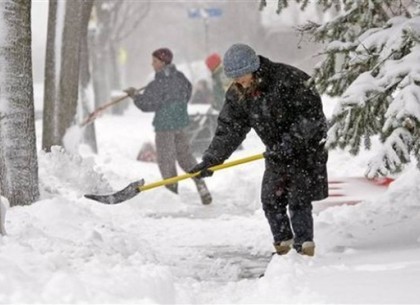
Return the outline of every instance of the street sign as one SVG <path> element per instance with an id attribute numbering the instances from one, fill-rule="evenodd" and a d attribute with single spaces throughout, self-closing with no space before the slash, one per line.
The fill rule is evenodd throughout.
<path id="1" fill-rule="evenodd" d="M 210 18 L 221 17 L 222 15 L 222 9 L 220 8 L 192 8 L 188 9 L 188 17 L 193 19 L 206 18 Z"/>

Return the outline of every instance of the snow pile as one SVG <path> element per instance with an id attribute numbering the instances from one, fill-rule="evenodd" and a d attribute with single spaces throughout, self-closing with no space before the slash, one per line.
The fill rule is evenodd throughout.
<path id="1" fill-rule="evenodd" d="M 67 151 L 71 153 L 76 154 L 78 153 L 78 148 L 81 143 L 82 138 L 84 129 L 81 127 L 77 125 L 73 125 L 67 129 L 65 134 L 63 138 L 63 144 L 66 150 Z"/>
<path id="2" fill-rule="evenodd" d="M 77 155 L 68 153 L 62 148 L 58 146 L 52 146 L 50 154 L 40 150 L 38 159 L 39 165 L 40 187 L 43 197 L 58 196 L 67 197 L 75 199 L 87 193 L 94 193 L 111 192 L 111 187 L 101 174 L 97 173 L 94 169 L 95 162 L 93 158 L 83 158 Z"/>
<path id="3" fill-rule="evenodd" d="M 322 232 L 323 246 L 323 251 L 330 251 L 348 249 L 368 249 L 374 247 L 386 248 L 387 247 L 398 247 L 406 245 L 410 247 L 418 247 L 420 240 L 420 217 L 419 213 L 420 209 L 420 174 L 417 168 L 413 167 L 403 176 L 391 184 L 387 193 L 373 200 L 354 206 L 346 206 L 328 209 L 320 214 L 316 219 L 316 229 Z"/>
<path id="4" fill-rule="evenodd" d="M 123 294 L 126 300 L 162 303 L 173 303 L 173 281 L 169 268 L 159 265 L 146 241 L 139 238 L 136 233 L 121 229 L 118 223 L 114 223 L 110 214 L 107 221 L 95 212 L 96 206 L 60 198 L 41 201 L 34 205 L 25 208 L 17 207 L 10 211 L 8 227 L 10 235 L 3 238 L 2 248 L 8 250 L 0 252 L 1 285 L 0 299 L 1 303 L 64 303 L 87 302 L 98 303 L 120 301 Z"/>

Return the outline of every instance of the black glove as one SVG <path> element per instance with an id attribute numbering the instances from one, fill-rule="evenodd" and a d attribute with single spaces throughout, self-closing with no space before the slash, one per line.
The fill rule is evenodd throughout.
<path id="1" fill-rule="evenodd" d="M 191 173 L 195 173 L 200 172 L 199 175 L 196 176 L 199 178 L 203 178 L 212 176 L 214 172 L 208 168 L 210 168 L 211 167 L 215 165 L 208 160 L 204 159 L 203 160 L 203 161 L 194 166 L 194 167 L 187 172 Z"/>
<path id="2" fill-rule="evenodd" d="M 265 159 L 270 161 L 273 162 L 278 162 L 280 158 L 278 153 L 274 151 L 268 150 L 264 152 L 263 155 Z"/>
<path id="3" fill-rule="evenodd" d="M 123 92 L 125 92 L 129 97 L 133 98 L 137 93 L 137 89 L 133 87 L 129 87 L 129 88 L 123 90 Z"/>
<path id="4" fill-rule="evenodd" d="M 201 173 L 197 175 L 198 178 L 202 178 L 209 177 L 213 176 L 214 172 L 208 168 L 224 162 L 219 161 L 214 158 L 208 156 L 204 157 L 203 156 L 203 160 L 187 172 L 191 173 L 189 174 L 193 174 L 199 172 Z"/>

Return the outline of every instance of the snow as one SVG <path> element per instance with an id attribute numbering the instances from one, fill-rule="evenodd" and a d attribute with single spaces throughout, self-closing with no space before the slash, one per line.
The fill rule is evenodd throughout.
<path id="1" fill-rule="evenodd" d="M 77 125 L 73 125 L 67 129 L 65 134 L 63 138 L 63 145 L 66 150 L 71 153 L 76 154 L 77 154 L 78 150 L 78 147 L 81 142 L 83 135 L 83 128 Z"/>
<path id="2" fill-rule="evenodd" d="M 309 303 L 420 303 L 417 287 L 420 276 L 420 175 L 414 167 L 390 185 L 388 191 L 365 197 L 369 200 L 353 205 L 323 206 L 314 204 L 317 252 L 314 258 L 303 257 L 293 252 L 284 257 L 272 256 L 271 234 L 260 204 L 260 186 L 265 162 L 260 160 L 218 172 L 206 180 L 214 198 L 211 206 L 202 206 L 191 180 L 180 182 L 178 197 L 162 187 L 141 193 L 127 202 L 116 205 L 105 205 L 83 198 L 85 193 L 106 194 L 120 189 L 142 177 L 149 183 L 162 180 L 156 164 L 135 161 L 142 143 L 155 140 L 151 123 L 153 114 L 140 112 L 132 104 L 122 116 L 113 116 L 108 113 L 96 120 L 99 154 L 95 155 L 85 146 L 80 146 L 78 152 L 69 153 L 55 146 L 51 153 L 39 152 L 39 167 L 41 199 L 30 206 L 9 208 L 5 224 L 8 235 L 0 237 L 0 303 L 129 303 L 146 304 Z M 328 163 L 330 178 L 362 176 L 372 152 L 362 151 L 359 156 L 353 157 L 342 151 L 332 151 Z M 232 160 L 264 151 L 256 134 L 250 133 L 244 143 L 244 149 L 235 152 Z M 329 117 L 335 105 L 335 100 L 324 99 L 325 111 Z M 39 142 L 41 138 L 42 120 L 36 122 Z M 190 112 L 200 112 L 204 109 L 191 107 Z M 265 271 L 263 278 L 257 276 Z"/>

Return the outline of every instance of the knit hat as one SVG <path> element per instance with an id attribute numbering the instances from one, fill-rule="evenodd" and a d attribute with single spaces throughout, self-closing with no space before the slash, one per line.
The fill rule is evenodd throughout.
<path id="1" fill-rule="evenodd" d="M 152 53 L 152 56 L 156 57 L 158 59 L 168 65 L 169 64 L 172 62 L 173 56 L 173 55 L 170 49 L 166 48 L 159 48 Z"/>
<path id="2" fill-rule="evenodd" d="M 206 58 L 205 62 L 207 66 L 210 71 L 214 71 L 221 63 L 221 59 L 218 53 L 213 53 Z"/>
<path id="3" fill-rule="evenodd" d="M 253 49 L 249 46 L 241 43 L 233 45 L 228 49 L 224 55 L 223 62 L 224 67 L 225 75 L 230 78 L 237 78 L 249 73 L 255 72 L 259 68 L 260 64 L 260 60 Z"/>

